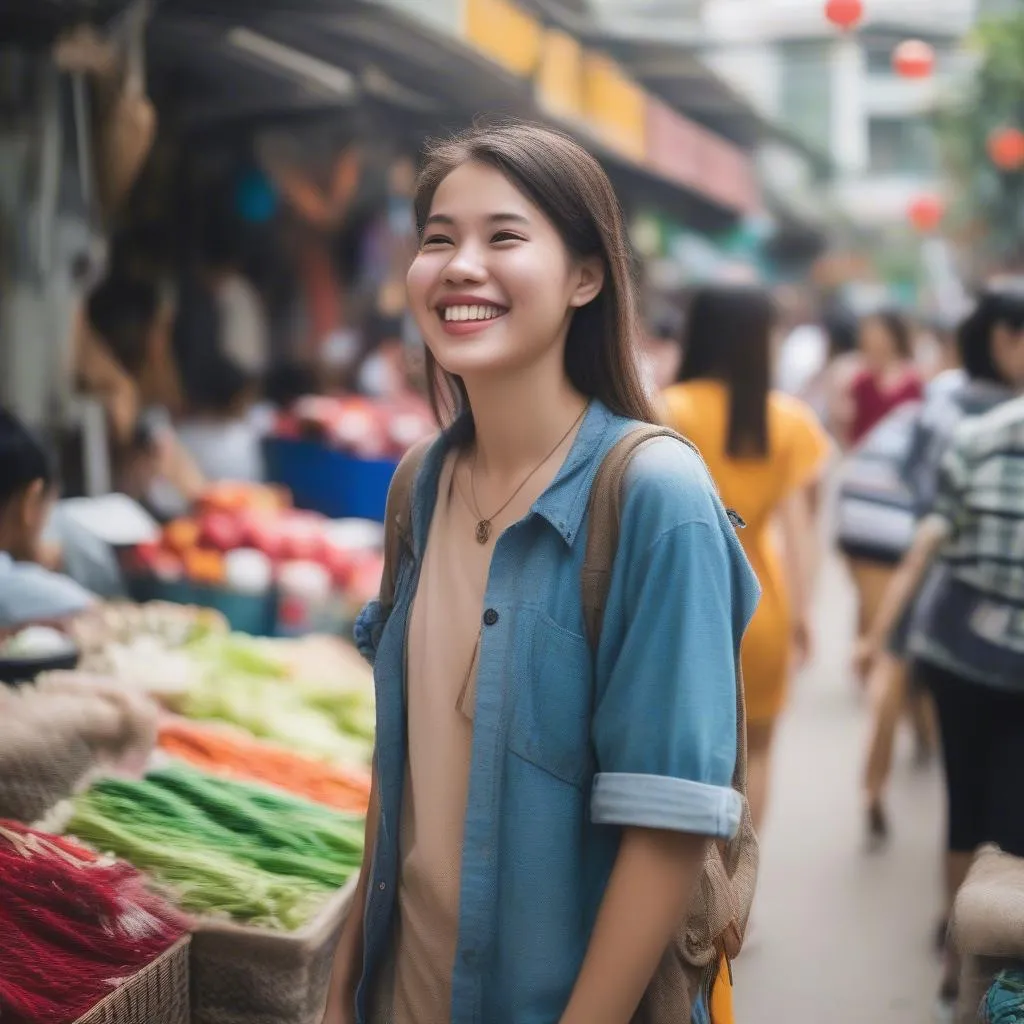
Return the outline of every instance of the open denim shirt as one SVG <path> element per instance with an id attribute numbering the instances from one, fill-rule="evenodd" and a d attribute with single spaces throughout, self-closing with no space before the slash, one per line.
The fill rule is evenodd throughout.
<path id="1" fill-rule="evenodd" d="M 757 603 L 758 585 L 704 465 L 686 446 L 665 438 L 638 451 L 627 472 L 619 543 L 596 657 L 585 638 L 580 579 L 586 543 L 588 498 L 601 459 L 632 424 L 594 401 L 559 474 L 525 517 L 502 533 L 494 550 L 485 599 L 461 874 L 459 928 L 451 1010 L 451 1024 L 558 1024 L 579 973 L 625 827 L 638 826 L 727 838 L 737 830 L 742 803 L 730 786 L 736 755 L 735 678 L 740 639 Z M 357 644 L 375 667 L 380 816 L 365 911 L 364 974 L 357 998 L 357 1020 L 366 1024 L 371 980 L 391 942 L 399 867 L 399 827 L 406 754 L 404 683 L 406 626 L 436 500 L 439 473 L 453 438 L 449 432 L 430 448 L 416 483 L 412 513 L 413 554 L 400 565 L 394 607 L 386 621 L 379 602 L 368 604 L 356 626 Z"/>

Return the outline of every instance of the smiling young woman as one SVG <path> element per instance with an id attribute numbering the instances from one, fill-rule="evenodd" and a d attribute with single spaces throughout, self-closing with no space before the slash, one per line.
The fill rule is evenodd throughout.
<path id="1" fill-rule="evenodd" d="M 391 610 L 374 601 L 361 615 L 356 640 L 375 666 L 378 741 L 364 866 L 353 912 L 339 942 L 325 1023 L 629 1024 L 686 910 L 707 841 L 732 835 L 736 795 L 730 786 L 736 755 L 736 654 L 758 587 L 707 472 L 692 450 L 669 437 L 650 442 L 633 457 L 624 485 L 617 556 L 599 642 L 593 652 L 584 633 L 581 582 L 591 484 L 605 455 L 638 422 L 656 421 L 637 366 L 637 297 L 622 220 L 613 190 L 597 162 L 569 138 L 542 128 L 518 124 L 472 130 L 429 151 L 415 197 L 420 246 L 408 276 L 409 302 L 427 345 L 436 412 L 445 429 L 426 455 L 413 489 L 411 550 L 400 566 Z"/>

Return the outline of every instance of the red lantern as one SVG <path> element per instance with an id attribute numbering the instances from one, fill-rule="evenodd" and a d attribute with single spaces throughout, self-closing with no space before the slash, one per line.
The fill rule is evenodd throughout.
<path id="1" fill-rule="evenodd" d="M 921 196 L 914 200 L 908 208 L 908 218 L 916 230 L 922 233 L 931 233 L 939 227 L 945 214 L 945 208 L 941 199 L 935 196 Z"/>
<path id="2" fill-rule="evenodd" d="M 903 77 L 913 79 L 921 79 L 928 78 L 934 71 L 936 60 L 934 48 L 927 43 L 919 40 L 907 40 L 900 44 L 896 49 L 893 55 L 893 66 L 895 71 Z"/>
<path id="3" fill-rule="evenodd" d="M 995 130 L 988 138 L 988 152 L 994 164 L 1001 170 L 1009 172 L 1024 169 L 1024 130 L 1012 127 L 1006 127 Z"/>
<path id="4" fill-rule="evenodd" d="M 864 5 L 863 0 L 828 0 L 825 6 L 825 16 L 833 24 L 845 30 L 849 30 L 855 27 L 862 20 L 864 13 Z"/>

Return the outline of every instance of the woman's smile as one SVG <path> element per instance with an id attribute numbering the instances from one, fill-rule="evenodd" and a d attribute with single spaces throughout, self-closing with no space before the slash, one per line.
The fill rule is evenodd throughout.
<path id="1" fill-rule="evenodd" d="M 443 298 L 437 303 L 436 310 L 446 333 L 459 336 L 478 333 L 488 328 L 496 321 L 506 316 L 509 311 L 508 307 L 482 297 L 467 295 L 451 295 Z"/>

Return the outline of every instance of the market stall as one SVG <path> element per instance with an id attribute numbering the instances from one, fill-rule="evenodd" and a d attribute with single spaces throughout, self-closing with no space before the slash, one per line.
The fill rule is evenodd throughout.
<path id="1" fill-rule="evenodd" d="M 0 989 L 0 1017 L 27 1024 L 121 1019 L 159 1024 L 283 1021 L 317 1024 L 325 999 L 334 944 L 349 908 L 363 853 L 364 819 L 369 802 L 374 713 L 372 674 L 351 644 L 331 637 L 258 638 L 232 632 L 218 613 L 176 604 L 107 604 L 74 624 L 70 634 L 78 653 L 77 668 L 42 673 L 16 687 L 0 687 L 0 913 L 15 913 L 18 899 L 34 907 L 32 919 L 52 914 L 53 927 L 26 939 L 19 930 L 0 929 Z M 141 926 L 138 937 L 113 930 L 96 940 L 78 940 L 112 899 Z M 91 1016 L 104 1001 L 137 999 L 160 983 L 152 1015 Z M 69 979 L 92 972 L 89 987 L 65 985 L 48 970 L 59 963 Z M 28 970 L 24 942 L 32 942 L 43 970 Z M 96 972 L 97 964 L 122 964 L 117 971 Z M 187 947 L 188 971 L 180 968 Z"/>

